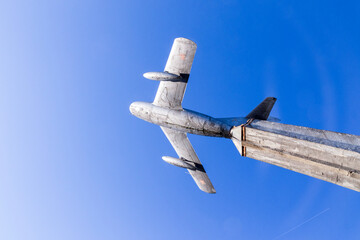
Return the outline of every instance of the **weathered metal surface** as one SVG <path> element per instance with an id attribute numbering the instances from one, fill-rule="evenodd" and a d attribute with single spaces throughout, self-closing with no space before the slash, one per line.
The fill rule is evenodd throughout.
<path id="1" fill-rule="evenodd" d="M 211 182 L 202 165 L 189 140 L 186 133 L 175 130 L 169 129 L 170 128 L 161 127 L 162 130 L 178 155 L 180 159 L 186 159 L 189 163 L 193 163 L 196 169 L 192 170 L 193 169 L 188 169 L 188 171 L 193 178 L 198 187 L 203 191 L 209 193 L 216 193 L 216 192 Z"/>
<path id="2" fill-rule="evenodd" d="M 135 102 L 130 105 L 130 112 L 137 117 L 146 121 L 165 127 L 183 132 L 207 136 L 220 137 L 230 137 L 230 132 L 231 126 L 215 118 L 194 111 L 183 109 L 179 110 L 175 109 L 160 107 L 150 103 L 144 102 Z"/>
<path id="3" fill-rule="evenodd" d="M 130 105 L 130 112 L 135 116 L 146 121 L 159 125 L 180 158 L 163 157 L 164 161 L 179 167 L 187 168 L 196 183 L 201 190 L 210 193 L 216 192 L 211 182 L 187 137 L 187 133 L 207 136 L 231 138 L 230 128 L 246 123 L 250 119 L 258 119 L 267 120 L 271 110 L 276 100 L 274 97 L 268 97 L 261 103 L 245 118 L 238 117 L 232 118 L 214 118 L 182 107 L 182 102 L 189 77 L 197 46 L 193 41 L 183 38 L 176 38 L 174 42 L 164 70 L 164 72 L 149 72 L 144 74 L 145 78 L 161 81 L 153 103 L 141 102 L 135 102 Z M 243 155 L 245 154 L 245 147 L 241 146 Z"/>
<path id="4" fill-rule="evenodd" d="M 178 81 L 182 80 L 182 77 L 179 75 L 174 74 L 166 72 L 148 72 L 143 74 L 144 77 L 151 80 L 162 81 Z"/>
<path id="5" fill-rule="evenodd" d="M 188 39 L 182 38 L 176 38 L 174 42 L 167 61 L 164 71 L 173 74 L 180 76 L 187 75 L 186 82 L 174 82 L 164 81 L 160 82 L 159 87 L 154 100 L 153 104 L 162 107 L 166 107 L 176 109 L 182 109 L 181 105 L 187 84 L 187 78 L 190 73 L 191 69 L 197 46 L 194 42 Z"/>
<path id="6" fill-rule="evenodd" d="M 244 118 L 214 118 L 191 110 L 183 109 L 182 102 L 190 73 L 197 46 L 193 41 L 183 38 L 175 38 L 164 72 L 153 72 L 145 73 L 143 77 L 161 81 L 153 103 L 135 102 L 130 105 L 130 112 L 137 117 L 146 121 L 159 125 L 180 158 L 164 157 L 163 160 L 178 167 L 186 167 L 200 189 L 209 193 L 215 193 L 215 190 L 187 137 L 187 133 L 216 137 L 231 138 L 242 155 L 266 162 L 330 182 L 355 190 L 360 192 L 360 136 L 339 133 L 277 123 L 278 119 L 268 118 L 276 98 L 268 97 Z"/>
<path id="7" fill-rule="evenodd" d="M 167 162 L 174 165 L 187 168 L 190 174 L 199 188 L 203 191 L 209 193 L 214 193 L 216 192 L 212 184 L 194 150 L 187 136 L 187 132 L 200 135 L 222 137 L 230 137 L 230 132 L 231 126 L 215 118 L 189 110 L 183 109 L 181 105 L 189 77 L 192 64 L 197 46 L 193 41 L 183 38 L 175 38 L 164 72 L 152 72 L 144 74 L 144 77 L 155 80 L 161 80 L 153 103 L 139 102 L 135 102 L 130 105 L 130 112 L 139 118 L 152 123 L 159 125 L 178 155 L 179 159 L 168 157 L 162 158 Z"/>
<path id="8" fill-rule="evenodd" d="M 172 165 L 183 168 L 192 170 L 196 170 L 195 163 L 194 163 L 190 161 L 185 159 L 181 159 L 167 156 L 163 156 L 162 159 L 166 162 Z"/>
<path id="9" fill-rule="evenodd" d="M 231 131 L 233 141 L 241 155 L 275 165 L 326 181 L 360 192 L 360 136 L 353 135 L 321 130 L 272 122 L 255 120 L 245 127 L 245 125 L 234 127 Z"/>

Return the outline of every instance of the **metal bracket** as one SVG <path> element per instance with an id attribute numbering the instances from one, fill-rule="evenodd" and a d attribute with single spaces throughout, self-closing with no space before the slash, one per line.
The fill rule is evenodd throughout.
<path id="1" fill-rule="evenodd" d="M 250 118 L 250 120 L 249 118 L 245 124 L 240 125 L 241 129 L 241 140 L 242 142 L 246 141 L 246 127 L 252 123 L 254 119 L 255 118 Z M 241 151 L 241 155 L 245 157 L 246 157 L 246 147 L 242 145 Z"/>

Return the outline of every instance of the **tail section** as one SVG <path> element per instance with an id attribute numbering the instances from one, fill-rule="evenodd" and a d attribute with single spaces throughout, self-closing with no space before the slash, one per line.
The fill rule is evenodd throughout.
<path id="1" fill-rule="evenodd" d="M 250 118 L 262 120 L 267 120 L 272 109 L 277 99 L 273 97 L 268 97 L 264 100 L 254 109 L 246 116 L 246 118 Z"/>

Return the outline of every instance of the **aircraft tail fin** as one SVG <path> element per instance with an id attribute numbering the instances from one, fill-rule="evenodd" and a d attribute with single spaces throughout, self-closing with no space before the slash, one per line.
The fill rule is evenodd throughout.
<path id="1" fill-rule="evenodd" d="M 263 100 L 260 104 L 247 115 L 246 118 L 250 118 L 262 120 L 267 120 L 272 109 L 277 99 L 273 97 L 267 97 L 267 98 Z"/>

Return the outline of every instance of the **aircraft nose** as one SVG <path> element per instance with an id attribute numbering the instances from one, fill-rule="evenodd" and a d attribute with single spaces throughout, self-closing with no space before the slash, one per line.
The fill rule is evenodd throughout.
<path id="1" fill-rule="evenodd" d="M 136 104 L 137 106 L 136 102 L 132 102 L 134 103 L 130 104 L 129 109 L 132 115 L 136 115 L 135 114 L 137 111 L 136 107 L 137 108 Z"/>
<path id="2" fill-rule="evenodd" d="M 144 117 L 148 116 L 149 112 L 151 112 L 151 108 L 152 104 L 151 103 L 141 102 L 133 102 L 129 107 L 131 114 L 141 119 L 144 119 Z"/>

